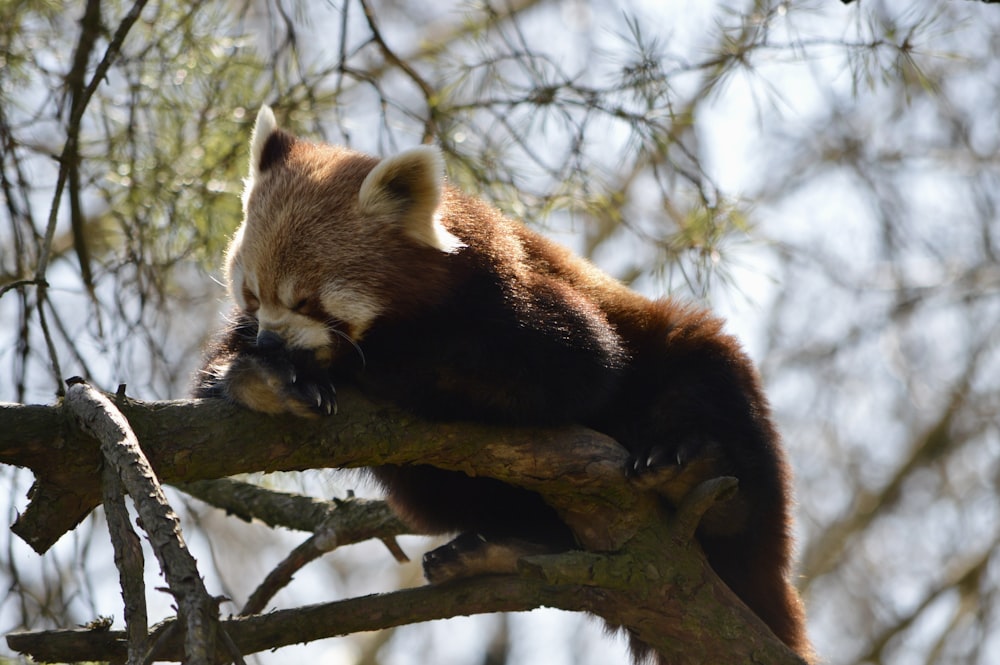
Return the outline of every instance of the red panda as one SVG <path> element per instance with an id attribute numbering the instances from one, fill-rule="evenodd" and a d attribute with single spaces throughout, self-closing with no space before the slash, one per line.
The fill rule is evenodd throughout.
<path id="1" fill-rule="evenodd" d="M 328 416 L 335 411 L 335 384 L 349 382 L 429 419 L 460 419 L 514 425 L 582 424 L 612 436 L 631 453 L 626 474 L 675 505 L 696 482 L 727 474 L 739 478 L 738 496 L 710 510 L 697 534 L 711 566 L 736 594 L 793 650 L 810 660 L 802 603 L 791 584 L 790 474 L 755 368 L 718 318 L 698 307 L 640 296 L 579 257 L 443 181 L 443 158 L 435 147 L 422 146 L 382 160 L 341 147 L 305 142 L 278 128 L 272 111 L 264 106 L 256 119 L 243 201 L 245 217 L 228 250 L 225 273 L 236 308 L 227 327 L 209 349 L 195 394 L 228 398 L 260 412 Z M 432 582 L 475 571 L 483 550 L 511 548 L 515 557 L 527 542 L 547 551 L 573 548 L 573 533 L 536 494 L 490 479 L 418 465 L 372 468 L 394 508 L 424 532 L 460 532 L 466 535 L 425 556 L 425 573 Z"/>

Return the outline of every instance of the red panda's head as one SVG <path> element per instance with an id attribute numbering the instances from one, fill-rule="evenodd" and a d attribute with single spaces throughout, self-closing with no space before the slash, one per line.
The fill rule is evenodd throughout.
<path id="1" fill-rule="evenodd" d="M 265 105 L 258 114 L 251 142 L 250 167 L 243 196 L 244 219 L 229 248 L 226 264 L 229 289 L 237 305 L 258 320 L 260 334 L 277 335 L 289 349 L 313 350 L 319 358 L 331 358 L 343 338 L 358 341 L 376 320 L 399 307 L 401 298 L 414 298 L 423 272 L 429 271 L 428 262 L 459 251 L 464 244 L 444 227 L 438 213 L 443 183 L 443 160 L 437 148 L 422 146 L 382 160 L 337 146 L 310 144 L 278 129 L 272 110 Z"/>

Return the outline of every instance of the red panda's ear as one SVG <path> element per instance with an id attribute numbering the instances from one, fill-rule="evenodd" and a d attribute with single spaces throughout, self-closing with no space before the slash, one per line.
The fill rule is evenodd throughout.
<path id="1" fill-rule="evenodd" d="M 294 140 L 292 136 L 279 129 L 272 110 L 269 106 L 265 105 L 260 108 L 255 123 L 250 144 L 250 161 L 249 176 L 252 180 L 272 166 L 284 160 Z"/>
<path id="2" fill-rule="evenodd" d="M 460 240 L 445 229 L 436 213 L 441 196 L 444 166 L 443 159 L 439 150 L 431 146 L 421 146 L 385 159 L 378 163 L 365 179 L 359 192 L 359 205 L 364 214 L 381 216 L 388 215 L 395 216 L 406 234 L 417 241 L 446 253 L 453 253 L 464 246 Z"/>
<path id="3" fill-rule="evenodd" d="M 256 119 L 250 144 L 250 161 L 248 175 L 244 182 L 244 207 L 257 180 L 263 172 L 284 161 L 287 157 L 295 139 L 292 135 L 285 132 L 279 128 L 272 110 L 269 106 L 263 105 L 259 111 Z"/>

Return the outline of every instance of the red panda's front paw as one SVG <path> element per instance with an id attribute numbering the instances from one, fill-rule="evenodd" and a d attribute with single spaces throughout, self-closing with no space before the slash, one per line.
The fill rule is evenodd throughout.
<path id="1" fill-rule="evenodd" d="M 302 413 L 300 408 L 292 411 L 300 415 L 319 416 L 329 416 L 337 413 L 336 389 L 324 372 L 310 372 L 306 374 L 296 373 L 291 383 L 286 388 L 290 403 L 296 406 L 304 407 L 307 413 Z"/>
<path id="2" fill-rule="evenodd" d="M 333 383 L 323 369 L 315 369 L 303 363 L 296 363 L 286 354 L 247 354 L 235 361 L 227 373 L 226 391 L 230 397 L 255 411 L 274 414 L 289 413 L 304 417 L 328 416 L 337 412 L 336 393 Z"/>

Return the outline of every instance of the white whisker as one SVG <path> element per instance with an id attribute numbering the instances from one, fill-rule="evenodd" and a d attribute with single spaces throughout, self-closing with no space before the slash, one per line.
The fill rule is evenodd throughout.
<path id="1" fill-rule="evenodd" d="M 346 341 L 353 347 L 360 357 L 363 369 L 366 365 L 366 361 L 364 353 L 360 346 L 346 333 L 335 327 L 329 327 L 332 332 Z"/>

